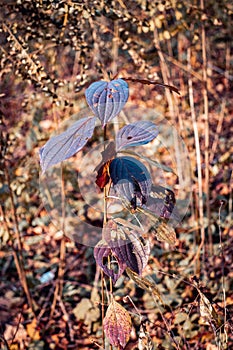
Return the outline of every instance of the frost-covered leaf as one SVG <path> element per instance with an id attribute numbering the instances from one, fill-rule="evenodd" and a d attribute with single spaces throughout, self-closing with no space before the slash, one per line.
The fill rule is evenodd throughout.
<path id="1" fill-rule="evenodd" d="M 106 241 L 102 240 L 98 242 L 94 249 L 94 255 L 96 262 L 103 270 L 106 275 L 112 278 L 114 285 L 118 279 L 122 274 L 124 271 L 126 266 L 122 261 L 117 259 L 117 270 L 116 272 L 111 263 L 109 267 L 109 264 L 108 257 L 111 257 L 112 252 L 111 249 Z"/>
<path id="2" fill-rule="evenodd" d="M 106 315 L 103 322 L 104 331 L 109 340 L 111 345 L 118 347 L 120 349 L 124 349 L 130 337 L 132 326 L 131 318 L 127 310 L 118 303 L 116 301 L 112 300 L 107 310 Z"/>
<path id="3" fill-rule="evenodd" d="M 141 121 L 133 123 L 132 123 L 123 127 L 123 128 L 118 131 L 116 138 L 116 150 L 118 151 L 129 147 L 143 145 L 148 143 L 158 136 L 159 130 L 157 126 L 153 123 L 150 121 Z"/>
<path id="4" fill-rule="evenodd" d="M 146 167 L 140 162 L 134 158 L 130 157 L 118 157 L 111 161 L 109 170 L 111 179 L 113 183 L 113 187 L 118 196 L 123 199 L 129 202 L 134 209 L 138 206 L 142 205 L 146 203 L 151 189 L 151 184 L 152 184 L 150 175 Z"/>
<path id="5" fill-rule="evenodd" d="M 69 158 L 82 149 L 92 135 L 94 130 L 96 118 L 94 117 L 86 117 L 88 118 L 83 118 L 77 121 L 70 127 L 64 132 L 59 135 L 54 136 L 48 140 L 46 144 L 40 149 L 40 160 L 42 171 L 45 172 L 48 168 L 65 160 Z"/>
<path id="6" fill-rule="evenodd" d="M 145 241 L 141 236 L 140 230 L 130 230 L 126 227 L 116 224 L 112 219 L 104 226 L 102 234 L 103 238 L 94 249 L 94 254 L 96 261 L 106 274 L 113 279 L 114 284 L 122 274 L 127 266 L 129 267 L 134 271 L 140 275 L 147 264 L 150 252 L 150 246 L 149 241 Z M 117 270 L 114 268 L 117 262 Z M 114 259 L 115 263 L 113 264 Z"/>
<path id="7" fill-rule="evenodd" d="M 124 106 L 128 99 L 129 93 L 128 84 L 124 80 L 120 79 L 116 79 L 109 82 L 103 81 L 98 81 L 91 84 L 85 93 L 87 102 L 90 107 L 94 113 L 100 120 L 103 127 L 111 120 L 118 115 Z"/>

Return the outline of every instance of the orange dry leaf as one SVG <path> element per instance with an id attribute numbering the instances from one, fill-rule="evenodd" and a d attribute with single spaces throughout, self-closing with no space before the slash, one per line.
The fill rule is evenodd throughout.
<path id="1" fill-rule="evenodd" d="M 37 329 L 37 322 L 36 318 L 34 318 L 31 323 L 27 324 L 26 327 L 27 332 L 29 336 L 32 340 L 39 340 L 40 338 L 40 334 L 38 330 Z"/>

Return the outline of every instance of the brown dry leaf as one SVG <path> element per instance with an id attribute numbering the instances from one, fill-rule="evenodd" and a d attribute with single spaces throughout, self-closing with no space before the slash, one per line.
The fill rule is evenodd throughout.
<path id="1" fill-rule="evenodd" d="M 12 345 L 12 346 L 16 346 L 15 342 L 19 342 L 20 347 L 22 348 L 24 347 L 24 343 L 27 339 L 27 333 L 25 329 L 21 323 L 17 325 L 14 325 L 6 324 L 5 332 L 4 333 L 4 339 L 5 337 L 6 341 L 10 341 L 14 340 L 14 342 Z"/>
<path id="2" fill-rule="evenodd" d="M 111 345 L 118 347 L 120 349 L 124 349 L 130 337 L 132 326 L 131 318 L 127 310 L 114 300 L 112 300 L 107 310 L 106 315 L 104 319 L 103 325 L 105 333 L 109 340 Z"/>
<path id="3" fill-rule="evenodd" d="M 155 233 L 156 237 L 159 241 L 169 243 L 167 244 L 175 245 L 176 243 L 176 234 L 174 229 L 170 226 L 164 222 L 161 222 L 159 226 L 157 228 L 156 226 Z"/>
<path id="4" fill-rule="evenodd" d="M 92 324 L 98 320 L 100 316 L 100 311 L 98 307 L 92 303 L 89 299 L 85 298 L 83 298 L 76 306 L 73 310 L 73 314 L 74 314 L 77 320 L 81 320 L 88 326 L 88 330 L 89 334 L 91 332 Z"/>
<path id="5" fill-rule="evenodd" d="M 144 278 L 140 276 L 129 268 L 126 268 L 126 271 L 129 277 L 141 288 L 145 290 L 159 299 L 162 304 L 163 302 L 163 301 L 159 291 L 157 287 L 153 281 L 150 281 L 146 278 Z"/>
<path id="6" fill-rule="evenodd" d="M 26 327 L 27 332 L 29 336 L 32 340 L 39 340 L 40 338 L 40 334 L 38 330 L 36 329 L 37 327 L 37 322 L 36 318 L 34 318 L 31 323 L 27 324 Z"/>
<path id="7" fill-rule="evenodd" d="M 147 217 L 151 219 L 154 225 L 151 227 L 152 232 L 155 232 L 155 235 L 158 240 L 158 241 L 165 242 L 171 245 L 175 245 L 177 241 L 175 230 L 169 225 L 167 223 L 163 218 L 158 218 L 154 213 L 149 210 L 145 208 L 138 208 L 138 212 L 139 211 L 146 215 Z"/>
<path id="8" fill-rule="evenodd" d="M 208 298 L 199 290 L 198 290 L 200 297 L 200 303 L 199 305 L 200 309 L 200 313 L 201 317 L 200 320 L 200 324 L 214 325 L 217 328 L 221 326 L 222 324 L 222 322 L 219 315 L 218 315 Z"/>
<path id="9" fill-rule="evenodd" d="M 142 321 L 141 324 L 139 332 L 138 346 L 138 350 L 154 350 L 155 348 L 149 333 L 147 331 L 146 326 Z"/>

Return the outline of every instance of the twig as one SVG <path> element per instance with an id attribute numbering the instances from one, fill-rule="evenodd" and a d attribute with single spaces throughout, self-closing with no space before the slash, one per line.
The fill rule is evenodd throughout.
<path id="1" fill-rule="evenodd" d="M 65 320 L 68 326 L 71 343 L 72 342 L 74 341 L 74 330 L 72 328 L 70 320 L 69 315 L 66 310 L 65 306 L 61 298 L 59 296 L 59 301 L 60 307 L 64 315 L 65 319 Z"/>
<path id="2" fill-rule="evenodd" d="M 211 151 L 209 159 L 209 163 L 212 164 L 215 155 L 219 140 L 219 138 L 222 128 L 224 118 L 226 109 L 226 100 L 225 97 L 222 103 L 221 111 L 219 117 L 217 127 L 215 132 L 214 139 L 212 144 Z"/>
<path id="3" fill-rule="evenodd" d="M 7 350 L 10 350 L 10 348 L 5 338 L 1 335 L 0 336 L 0 341 L 2 341 L 6 347 Z"/>

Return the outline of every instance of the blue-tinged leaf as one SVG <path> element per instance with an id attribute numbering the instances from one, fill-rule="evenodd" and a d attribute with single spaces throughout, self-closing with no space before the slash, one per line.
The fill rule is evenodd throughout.
<path id="1" fill-rule="evenodd" d="M 113 187 L 118 196 L 123 199 L 130 203 L 133 209 L 146 203 L 150 192 L 152 183 L 150 175 L 146 167 L 139 161 L 134 158 L 130 157 L 119 157 L 112 160 L 109 169 L 110 176 L 113 184 Z"/>
<path id="2" fill-rule="evenodd" d="M 135 122 L 125 126 L 121 129 L 119 131 L 117 134 L 116 141 L 116 151 L 127 148 L 132 146 L 136 146 L 143 145 L 148 143 L 157 137 L 159 133 L 159 129 L 153 122 L 149 121 L 138 121 L 140 122 Z"/>
<path id="3" fill-rule="evenodd" d="M 65 160 L 69 158 L 82 149 L 88 140 L 92 135 L 94 130 L 96 118 L 94 117 L 89 117 L 80 119 L 76 122 L 64 132 L 59 135 L 54 136 L 50 139 L 47 142 L 40 150 L 40 160 L 42 171 L 45 172 L 48 168 Z"/>
<path id="4" fill-rule="evenodd" d="M 129 150 L 122 150 L 118 151 L 123 154 L 127 154 L 135 156 L 146 161 L 150 164 L 160 169 L 161 169 L 166 172 L 170 172 L 177 176 L 177 175 L 173 169 L 163 164 L 159 163 L 158 162 L 140 154 L 136 152 Z"/>
<path id="5" fill-rule="evenodd" d="M 108 121 L 112 120 L 114 117 L 118 115 L 124 106 L 128 99 L 129 93 L 128 84 L 124 80 L 120 79 L 116 79 L 109 82 L 103 81 L 98 81 L 91 84 L 85 93 L 86 99 L 88 104 L 96 116 L 101 120 L 102 126 L 106 125 Z"/>

